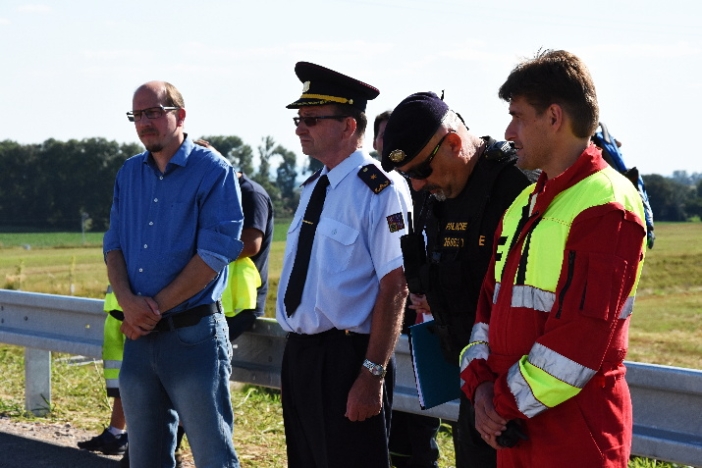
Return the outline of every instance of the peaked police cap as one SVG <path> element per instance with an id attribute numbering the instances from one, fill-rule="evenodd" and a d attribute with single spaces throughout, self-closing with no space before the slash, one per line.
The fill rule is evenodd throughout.
<path id="1" fill-rule="evenodd" d="M 349 105 L 363 112 L 366 108 L 367 101 L 376 98 L 379 94 L 379 90 L 368 84 L 319 65 L 308 62 L 298 62 L 295 67 L 295 73 L 303 84 L 302 94 L 300 98 L 286 107 L 292 109 L 307 106 L 334 104 Z"/>

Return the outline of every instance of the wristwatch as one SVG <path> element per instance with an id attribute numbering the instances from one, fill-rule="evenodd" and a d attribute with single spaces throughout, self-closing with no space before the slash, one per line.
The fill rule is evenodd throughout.
<path id="1" fill-rule="evenodd" d="M 369 370 L 373 376 L 375 376 L 382 380 L 386 374 L 386 369 L 381 365 L 374 363 L 366 358 L 363 363 L 363 366 Z"/>

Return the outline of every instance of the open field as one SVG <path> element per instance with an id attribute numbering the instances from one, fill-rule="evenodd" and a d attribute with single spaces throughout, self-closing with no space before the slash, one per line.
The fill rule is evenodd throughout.
<path id="1" fill-rule="evenodd" d="M 702 223 L 666 224 L 661 223 L 656 226 L 657 244 L 648 254 L 640 285 L 631 326 L 629 360 L 702 369 Z M 73 283 L 74 295 L 99 298 L 103 296 L 107 282 L 100 244 L 101 234 L 90 237 L 86 234 L 86 247 L 82 246 L 81 234 L 43 235 L 0 234 L 0 287 L 56 294 L 69 294 Z M 243 387 L 233 392 L 232 399 L 237 420 L 234 438 L 244 466 L 269 468 L 285 466 L 284 435 L 278 392 L 254 387 Z M 70 422 L 75 426 L 99 432 L 109 419 L 110 403 L 104 394 L 100 364 L 70 365 L 66 355 L 55 355 L 53 359 L 52 385 L 54 398 L 48 420 L 55 422 Z M 24 376 L 22 348 L 0 344 L 0 360 L 3 364 L 3 383 L 0 387 L 0 414 L 22 418 Z M 270 262 L 270 292 L 266 315 L 274 317 L 275 297 L 282 261 L 287 223 L 278 224 Z M 453 454 L 450 427 L 444 424 L 439 435 L 442 456 L 439 466 L 446 468 L 452 466 Z M 675 465 L 647 460 L 634 460 L 629 468 L 671 468 Z M 32 246 L 29 250 L 22 248 L 26 244 Z"/>
<path id="2" fill-rule="evenodd" d="M 653 249 L 648 253 L 639 288 L 631 326 L 629 360 L 702 369 L 702 286 L 702 223 L 659 223 L 656 227 L 657 240 Z M 103 234 L 86 234 L 88 247 L 82 247 L 81 233 L 27 234 L 0 234 L 0 287 L 45 293 L 70 295 L 72 285 L 73 295 L 97 298 L 103 297 L 107 281 L 100 243 Z M 276 224 L 275 238 L 271 250 L 269 279 L 270 285 L 266 316 L 274 317 L 275 301 L 284 250 L 287 222 L 281 221 Z M 26 250 L 22 245 L 31 245 L 31 250 Z"/>
<path id="3" fill-rule="evenodd" d="M 702 223 L 661 223 L 656 226 L 657 239 L 653 249 L 647 253 L 647 257 L 639 287 L 630 330 L 630 341 L 629 360 L 697 369 L 702 369 L 702 292 Z"/>

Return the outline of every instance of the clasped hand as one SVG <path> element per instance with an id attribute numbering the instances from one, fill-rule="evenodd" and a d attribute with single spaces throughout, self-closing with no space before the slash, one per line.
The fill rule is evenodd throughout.
<path id="1" fill-rule="evenodd" d="M 507 421 L 498 414 L 495 409 L 493 403 L 494 391 L 492 382 L 485 382 L 478 386 L 475 392 L 474 402 L 475 416 L 475 427 L 485 441 L 492 447 L 496 449 L 504 448 L 497 443 L 496 439 L 506 428 Z"/>
<path id="2" fill-rule="evenodd" d="M 120 329 L 129 339 L 135 340 L 150 333 L 161 319 L 161 313 L 158 305 L 153 298 L 134 295 L 120 303 L 124 314 L 124 320 Z"/>

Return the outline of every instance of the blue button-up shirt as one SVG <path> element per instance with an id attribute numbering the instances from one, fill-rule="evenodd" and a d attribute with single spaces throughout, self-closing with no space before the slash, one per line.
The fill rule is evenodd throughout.
<path id="1" fill-rule="evenodd" d="M 227 264 L 237 258 L 243 247 L 240 237 L 243 221 L 239 187 L 234 170 L 226 160 L 212 151 L 194 144 L 188 137 L 169 162 L 164 173 L 160 172 L 150 152 L 146 151 L 127 160 L 117 175 L 110 217 L 110 227 L 104 236 L 103 249 L 105 255 L 112 250 L 121 250 L 125 259 L 132 293 L 152 297 L 173 281 L 194 255 L 198 254 L 218 275 L 205 289 L 170 311 L 175 313 L 199 305 L 212 303 L 220 298 L 227 281 Z"/>

